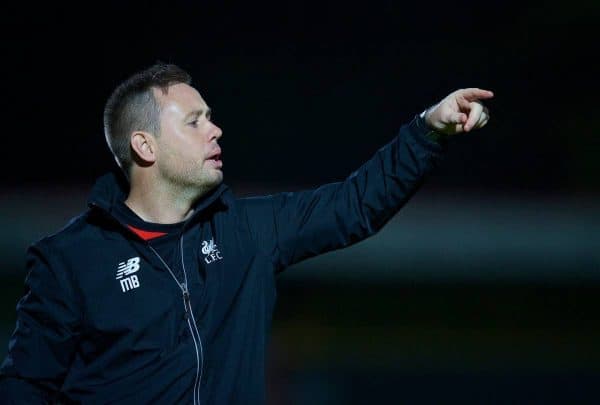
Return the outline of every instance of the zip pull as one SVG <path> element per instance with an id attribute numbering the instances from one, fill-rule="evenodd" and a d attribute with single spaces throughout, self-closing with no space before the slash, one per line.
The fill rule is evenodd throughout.
<path id="1" fill-rule="evenodd" d="M 185 312 L 184 317 L 185 320 L 187 320 L 189 316 L 188 307 L 192 308 L 191 307 L 190 302 L 190 296 L 186 286 L 184 285 L 183 295 Z"/>

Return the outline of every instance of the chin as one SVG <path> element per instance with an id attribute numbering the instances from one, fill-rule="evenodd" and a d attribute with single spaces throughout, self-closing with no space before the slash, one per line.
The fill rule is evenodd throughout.
<path id="1" fill-rule="evenodd" d="M 220 172 L 211 177 L 209 184 L 211 188 L 218 186 L 223 180 L 223 173 Z"/>
<path id="2" fill-rule="evenodd" d="M 215 179 L 218 185 L 220 183 L 224 180 L 223 179 L 224 175 L 222 171 L 220 170 L 218 170 L 216 176 L 215 175 Z"/>

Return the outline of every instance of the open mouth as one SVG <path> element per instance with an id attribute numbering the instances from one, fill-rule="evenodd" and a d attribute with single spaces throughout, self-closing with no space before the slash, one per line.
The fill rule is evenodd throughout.
<path id="1" fill-rule="evenodd" d="M 219 152 L 218 154 L 211 156 L 206 160 L 212 163 L 214 167 L 219 168 L 221 168 L 223 164 L 222 163 L 221 159 L 221 155 Z"/>

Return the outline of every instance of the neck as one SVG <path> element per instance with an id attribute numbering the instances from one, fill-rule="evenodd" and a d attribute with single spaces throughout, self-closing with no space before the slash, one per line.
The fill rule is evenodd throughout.
<path id="1" fill-rule="evenodd" d="M 136 182 L 132 181 L 130 191 L 125 204 L 141 218 L 145 221 L 154 223 L 167 224 L 181 222 L 189 218 L 194 212 L 193 206 L 194 202 L 208 191 L 195 189 L 191 191 L 189 187 L 184 187 L 151 180 L 136 179 Z"/>

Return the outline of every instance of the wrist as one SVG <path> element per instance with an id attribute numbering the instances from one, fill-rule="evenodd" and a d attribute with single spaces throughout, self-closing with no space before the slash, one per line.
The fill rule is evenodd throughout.
<path id="1" fill-rule="evenodd" d="M 427 121 L 427 114 L 429 110 L 429 107 L 420 113 L 418 117 L 419 124 L 426 129 L 426 136 L 430 139 L 436 142 L 440 142 L 444 138 L 444 134 L 436 131 L 436 129 L 429 125 Z"/>

